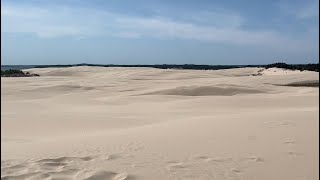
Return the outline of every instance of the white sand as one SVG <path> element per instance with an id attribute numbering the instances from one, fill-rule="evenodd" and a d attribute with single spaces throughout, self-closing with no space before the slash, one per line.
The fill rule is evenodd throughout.
<path id="1" fill-rule="evenodd" d="M 290 70 L 278 68 L 270 68 L 266 69 L 263 69 L 261 72 L 261 74 L 266 75 L 282 75 L 286 74 L 290 75 L 295 74 L 299 74 L 302 72 L 299 70 Z M 306 71 L 301 71 L 304 72 L 308 72 Z"/>
<path id="2" fill-rule="evenodd" d="M 134 179 L 159 180 L 169 179 L 266 180 L 314 180 L 319 178 L 319 136 L 319 88 L 275 86 L 271 84 L 283 84 L 308 80 L 319 80 L 317 72 L 290 72 L 277 69 L 264 72 L 262 76 L 248 76 L 257 72 L 260 68 L 250 68 L 210 71 L 186 70 L 166 70 L 147 68 L 119 68 L 73 67 L 57 69 L 53 68 L 31 70 L 32 73 L 39 73 L 41 77 L 23 78 L 1 78 L 1 178 L 6 179 L 96 179 L 130 180 Z"/>

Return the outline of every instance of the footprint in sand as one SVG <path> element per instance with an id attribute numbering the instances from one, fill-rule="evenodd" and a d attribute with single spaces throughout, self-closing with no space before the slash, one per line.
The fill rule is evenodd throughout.
<path id="1" fill-rule="evenodd" d="M 109 154 L 111 155 L 107 155 L 105 158 L 105 160 L 115 160 L 121 158 L 121 155 L 117 154 Z"/>
<path id="2" fill-rule="evenodd" d="M 291 157 L 297 157 L 303 155 L 303 153 L 301 153 L 293 151 L 289 151 L 287 154 Z"/>
<path id="3" fill-rule="evenodd" d="M 169 164 L 166 166 L 166 169 L 171 172 L 175 172 L 181 170 L 182 170 L 188 167 L 185 163 L 181 162 L 178 162 L 172 161 L 167 163 Z"/>
<path id="4" fill-rule="evenodd" d="M 134 177 L 132 176 L 128 176 L 128 174 L 126 173 L 116 173 L 111 171 L 95 170 L 88 170 L 86 171 L 80 172 L 76 177 L 76 179 L 89 180 L 123 180 L 134 179 Z"/>
<path id="5" fill-rule="evenodd" d="M 237 173 L 242 173 L 242 170 L 241 170 L 237 168 L 231 168 L 231 171 Z"/>
<path id="6" fill-rule="evenodd" d="M 246 157 L 241 158 L 240 161 L 241 162 L 246 163 L 250 163 L 254 162 L 257 163 L 261 163 L 265 161 L 264 158 L 260 157 L 256 155 L 252 154 L 253 155 L 250 155 Z"/>
<path id="7" fill-rule="evenodd" d="M 283 143 L 285 144 L 295 144 L 296 142 L 292 140 L 288 140 Z"/>
<path id="8" fill-rule="evenodd" d="M 256 162 L 264 162 L 264 159 L 260 157 L 256 156 L 252 156 L 247 158 L 250 160 Z"/>
<path id="9" fill-rule="evenodd" d="M 200 156 L 196 157 L 196 159 L 201 160 L 205 162 L 208 162 L 213 161 L 211 160 L 213 159 L 208 156 Z"/>

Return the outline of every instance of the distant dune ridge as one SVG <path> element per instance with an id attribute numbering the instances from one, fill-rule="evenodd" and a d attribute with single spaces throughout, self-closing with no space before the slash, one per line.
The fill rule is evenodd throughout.
<path id="1" fill-rule="evenodd" d="M 102 67 L 81 66 L 60 68 L 28 68 L 28 72 L 41 75 L 36 78 L 1 78 L 1 102 L 4 106 L 1 110 L 1 179 L 81 179 L 100 180 L 104 179 L 119 180 L 150 179 L 217 179 L 221 180 L 240 179 L 256 179 L 263 180 L 278 179 L 285 180 L 300 179 L 311 180 L 319 178 L 319 88 L 313 84 L 319 84 L 319 73 L 314 71 L 287 70 L 275 67 L 251 67 L 210 71 L 200 70 L 188 70 L 160 69 L 144 67 Z"/>
<path id="2" fill-rule="evenodd" d="M 86 66 L 95 67 L 126 67 L 124 68 L 131 67 L 145 67 L 149 68 L 170 69 L 178 69 L 201 70 L 214 70 L 225 69 L 244 68 L 248 67 L 269 68 L 278 68 L 304 71 L 302 70 L 314 71 L 319 72 L 319 63 L 299 64 L 287 64 L 282 62 L 278 62 L 278 63 L 269 64 L 265 65 L 208 65 L 202 64 L 204 65 L 198 64 L 158 64 L 150 65 L 136 64 L 131 65 L 111 64 L 90 64 L 84 63 L 78 64 L 44 65 L 3 65 L 1 66 L 1 70 L 15 69 L 19 69 L 19 70 L 23 69 L 38 68 L 55 68 L 76 67 Z"/>

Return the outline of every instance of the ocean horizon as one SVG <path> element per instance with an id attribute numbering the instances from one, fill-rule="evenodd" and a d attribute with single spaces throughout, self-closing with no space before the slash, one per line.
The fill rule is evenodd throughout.
<path id="1" fill-rule="evenodd" d="M 34 67 L 37 65 L 1 65 L 1 70 L 17 69 L 20 70 L 25 69 L 29 69 Z"/>

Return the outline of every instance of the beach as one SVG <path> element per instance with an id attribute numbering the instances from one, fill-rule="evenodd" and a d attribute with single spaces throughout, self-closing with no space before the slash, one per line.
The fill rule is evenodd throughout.
<path id="1" fill-rule="evenodd" d="M 174 70 L 176 69 L 96 67 L 82 67 L 28 69 L 28 72 L 39 74 L 39 77 L 13 77 L 1 78 L 1 179 L 101 179 L 124 180 L 141 179 L 146 180 L 185 179 L 252 180 L 314 180 L 319 178 L 319 87 L 304 87 L 301 82 L 319 82 L 319 72 L 285 70 L 276 68 L 265 69 L 259 68 L 242 68 L 222 70 Z M 299 86 L 289 86 L 293 83 L 299 83 Z"/>

